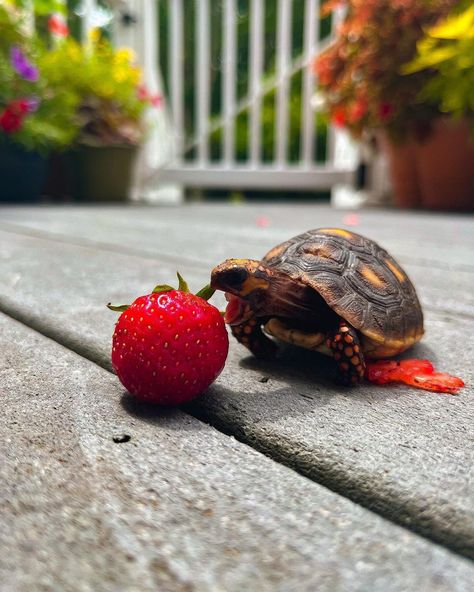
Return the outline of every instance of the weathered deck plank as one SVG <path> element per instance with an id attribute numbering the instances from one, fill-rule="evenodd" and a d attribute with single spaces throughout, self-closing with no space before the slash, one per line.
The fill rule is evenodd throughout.
<path id="1" fill-rule="evenodd" d="M 115 252 L 134 253 L 138 256 L 156 258 L 173 266 L 187 266 L 202 272 L 205 279 L 213 266 L 228 257 L 241 257 L 260 258 L 274 245 L 312 226 L 344 225 L 346 214 L 326 208 L 298 207 L 294 209 L 261 207 L 266 216 L 258 215 L 258 206 L 217 208 L 216 212 L 209 206 L 149 210 L 124 208 L 120 209 L 88 209 L 4 209 L 0 218 L 0 229 L 52 238 L 59 242 L 76 242 Z M 445 220 L 440 216 L 419 214 L 414 217 L 403 214 L 366 211 L 360 215 L 358 226 L 350 229 L 372 237 L 378 241 L 400 260 L 418 288 L 424 306 L 474 317 L 474 306 L 472 295 L 474 280 L 474 243 L 472 225 L 465 217 L 453 217 Z M 262 228 L 256 225 L 263 216 L 272 225 Z"/>
<path id="2" fill-rule="evenodd" d="M 466 591 L 474 577 L 474 565 L 380 518 L 179 411 L 152 411 L 126 397 L 112 374 L 11 319 L 0 314 L 0 370 L 2 397 L 0 424 L 0 476 L 2 483 L 0 498 L 0 578 L 2 592 L 53 591 L 155 592 L 240 590 L 282 591 L 361 591 L 366 590 L 438 592 Z M 113 438 L 129 434 L 129 442 L 115 443 Z"/>
<path id="3" fill-rule="evenodd" d="M 270 366 L 254 362 L 240 346 L 233 345 L 226 370 L 211 391 L 193 407 L 193 412 L 283 462 L 382 513 L 468 555 L 474 554 L 474 507 L 470 485 L 473 463 L 472 447 L 474 410 L 472 387 L 465 390 L 459 398 L 431 395 L 400 387 L 379 388 L 371 386 L 345 393 L 333 386 L 326 361 L 312 361 L 303 354 Z M 170 281 L 178 262 L 195 288 L 206 281 L 211 256 L 221 260 L 223 254 L 214 252 L 236 241 L 234 228 L 258 210 L 218 207 L 213 226 L 229 238 L 215 242 L 205 219 L 205 208 L 155 210 L 111 209 L 105 224 L 107 210 L 90 210 L 88 227 L 86 210 L 40 211 L 40 222 L 34 222 L 34 210 L 26 210 L 24 226 L 37 227 L 37 233 L 54 232 L 62 236 L 61 241 L 22 235 L 22 228 L 0 234 L 2 247 L 0 307 L 100 363 L 107 366 L 113 321 L 101 304 L 108 300 L 120 301 L 150 289 L 157 281 Z M 425 303 L 434 303 L 427 312 L 427 337 L 415 353 L 438 361 L 443 369 L 460 374 L 472 386 L 471 347 L 458 347 L 472 341 L 472 322 L 466 319 L 474 277 L 465 261 L 457 259 L 458 248 L 470 249 L 472 223 L 461 217 L 446 219 L 421 215 L 417 221 L 408 216 L 402 230 L 413 240 L 419 227 L 420 247 L 414 255 L 420 260 L 409 269 Z M 400 242 L 399 217 L 386 217 L 373 214 L 371 225 L 390 240 Z M 273 243 L 255 227 L 247 238 L 240 238 L 240 248 L 263 252 Z M 445 250 L 445 259 L 437 269 L 426 264 L 432 243 Z M 284 212 L 293 231 L 308 219 L 307 208 L 297 212 Z M 318 210 L 318 226 L 334 224 L 341 213 Z M 274 209 L 274 231 L 283 237 L 284 217 L 280 209 Z M 167 252 L 163 240 L 181 232 L 181 250 L 175 245 Z M 160 232 L 150 239 L 154 220 L 161 216 Z M 197 266 L 192 265 L 203 244 L 206 256 Z M 93 241 L 89 247 L 71 244 L 67 241 Z M 461 315 L 451 310 L 450 301 L 459 303 Z M 258 382 L 263 372 L 271 378 L 267 384 Z M 136 254 L 128 256 L 117 251 L 129 249 Z M 15 226 L 21 222 L 21 214 L 16 214 Z M 93 246 L 101 238 L 105 245 Z M 166 252 L 160 264 L 161 248 Z M 296 223 L 295 216 L 304 216 Z"/>
<path id="4" fill-rule="evenodd" d="M 0 221 L 22 228 L 52 233 L 67 240 L 78 238 L 115 246 L 127 250 L 134 248 L 144 254 L 177 257 L 185 257 L 198 264 L 212 265 L 229 256 L 235 247 L 240 252 L 248 247 L 262 255 L 269 246 L 305 230 L 325 226 L 349 227 L 354 231 L 370 236 L 392 250 L 404 261 L 437 268 L 474 271 L 472 252 L 474 245 L 472 220 L 469 216 L 397 211 L 364 210 L 356 214 L 356 219 L 346 212 L 316 205 L 271 205 L 259 204 L 240 206 L 199 204 L 178 208 L 134 208 L 88 207 L 2 208 Z M 200 235 L 207 238 L 201 242 L 199 253 L 195 252 L 195 240 Z M 347 222 L 356 222 L 356 226 L 348 226 Z M 251 252 L 244 252 L 242 256 L 251 256 Z"/>

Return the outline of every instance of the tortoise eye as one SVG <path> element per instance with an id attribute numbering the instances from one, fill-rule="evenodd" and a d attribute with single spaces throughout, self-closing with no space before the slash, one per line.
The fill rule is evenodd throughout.
<path id="1" fill-rule="evenodd" d="M 241 286 L 248 277 L 248 271 L 244 268 L 241 267 L 228 270 L 222 273 L 220 280 L 225 286 L 236 288 L 240 288 Z"/>

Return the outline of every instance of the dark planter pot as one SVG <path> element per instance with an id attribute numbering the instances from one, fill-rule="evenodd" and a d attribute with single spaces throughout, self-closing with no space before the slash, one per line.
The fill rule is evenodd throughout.
<path id="1" fill-rule="evenodd" d="M 20 147 L 10 142 L 0 143 L 0 201 L 5 202 L 33 202 L 38 200 L 44 187 L 48 170 L 48 159 L 34 152 L 27 151 Z"/>
<path id="2" fill-rule="evenodd" d="M 129 200 L 132 185 L 134 164 L 136 160 L 138 150 L 136 146 L 122 145 L 118 146 L 105 146 L 101 147 L 89 146 L 81 146 L 69 154 L 69 158 L 73 172 L 73 197 L 81 201 L 116 201 L 121 202 Z"/>
<path id="3" fill-rule="evenodd" d="M 422 208 L 426 209 L 468 211 L 474 210 L 474 142 L 470 134 L 469 126 L 466 121 L 454 122 L 448 119 L 440 119 L 435 122 L 428 136 L 420 140 L 413 137 L 400 144 L 395 144 L 384 134 L 380 134 L 378 138 L 379 144 L 387 157 L 392 183 L 395 203 L 401 207 Z"/>

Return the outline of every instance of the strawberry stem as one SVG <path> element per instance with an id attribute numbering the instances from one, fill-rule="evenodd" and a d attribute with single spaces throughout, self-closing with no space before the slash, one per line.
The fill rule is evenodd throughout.
<path id="1" fill-rule="evenodd" d="M 199 291 L 195 295 L 205 300 L 209 300 L 215 292 L 215 291 L 209 284 L 205 286 Z"/>

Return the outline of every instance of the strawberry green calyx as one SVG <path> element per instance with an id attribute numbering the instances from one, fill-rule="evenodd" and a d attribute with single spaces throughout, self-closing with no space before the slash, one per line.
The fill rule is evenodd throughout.
<path id="1" fill-rule="evenodd" d="M 188 293 L 190 292 L 189 287 L 187 283 L 178 271 L 177 276 L 179 284 L 177 289 L 182 292 Z M 158 285 L 153 289 L 152 293 L 157 293 L 171 291 L 176 289 L 166 283 L 162 285 Z"/>
<path id="2" fill-rule="evenodd" d="M 130 306 L 131 305 L 113 305 L 110 303 L 108 303 L 107 306 L 109 309 L 115 312 L 123 312 L 127 310 Z"/>
<path id="3" fill-rule="evenodd" d="M 215 292 L 208 284 L 195 294 L 206 301 L 210 299 Z M 191 293 L 188 284 L 178 271 L 177 276 L 179 282 L 177 290 L 184 293 Z M 158 284 L 152 291 L 153 294 L 158 293 L 168 292 L 176 290 L 173 286 L 166 284 Z M 106 307 L 115 312 L 123 312 L 127 310 L 130 305 L 113 305 L 109 302 Z"/>
<path id="4" fill-rule="evenodd" d="M 157 285 L 152 291 L 152 293 L 158 293 L 171 291 L 176 289 L 171 286 L 166 284 L 162 284 L 164 285 Z"/>
<path id="5" fill-rule="evenodd" d="M 188 293 L 190 292 L 189 287 L 187 283 L 178 271 L 177 274 L 177 275 L 179 283 L 178 290 Z"/>

